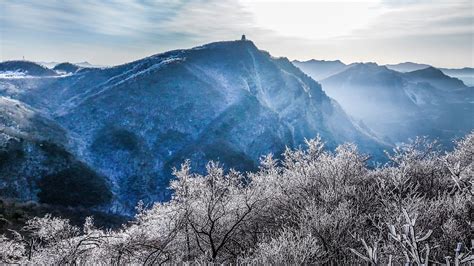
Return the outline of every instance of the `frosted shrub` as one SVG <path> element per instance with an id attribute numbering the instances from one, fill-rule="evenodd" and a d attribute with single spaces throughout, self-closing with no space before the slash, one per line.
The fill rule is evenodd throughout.
<path id="1" fill-rule="evenodd" d="M 449 175 L 452 179 L 458 189 L 463 191 L 467 193 L 473 194 L 474 172 L 474 132 L 456 142 L 456 147 L 454 151 L 445 155 L 442 159 L 449 172 Z"/>
<path id="2" fill-rule="evenodd" d="M 254 233 L 251 229 L 257 212 L 265 205 L 265 198 L 251 183 L 246 180 L 245 176 L 238 172 L 232 170 L 225 174 L 223 169 L 216 163 L 210 162 L 207 167 L 207 175 L 190 175 L 189 170 L 189 163 L 185 163 L 180 171 L 176 171 L 177 180 L 172 183 L 171 188 L 176 192 L 171 202 L 177 205 L 184 214 L 183 224 L 187 243 L 187 249 L 197 250 L 198 255 L 207 257 L 211 261 L 221 260 L 229 256 L 233 257 L 245 251 L 245 247 L 251 246 Z"/>
<path id="3" fill-rule="evenodd" d="M 316 263 L 327 263 L 333 261 L 346 261 L 347 249 L 353 246 L 353 242 L 357 241 L 349 234 L 357 225 L 358 221 L 358 217 L 354 217 L 356 213 L 352 208 L 351 204 L 347 202 L 342 202 L 332 208 L 322 208 L 316 201 L 308 206 L 306 210 L 301 214 L 300 223 L 300 227 L 311 233 L 318 241 L 318 245 L 322 251 Z"/>
<path id="4" fill-rule="evenodd" d="M 290 228 L 283 228 L 280 235 L 266 242 L 260 243 L 251 256 L 242 258 L 241 262 L 254 264 L 273 265 L 298 265 L 314 263 L 318 257 L 322 256 L 323 252 L 320 248 L 318 241 L 309 231 L 297 230 Z"/>
<path id="5" fill-rule="evenodd" d="M 118 264 L 123 263 L 158 264 L 174 259 L 180 258 L 180 253 L 183 248 L 179 242 L 179 232 L 182 221 L 182 215 L 179 209 L 174 205 L 170 203 L 156 203 L 151 209 L 143 211 L 137 215 L 136 221 L 113 235 L 114 237 L 108 239 L 109 252 L 108 256 L 112 255 L 113 261 Z"/>
<path id="6" fill-rule="evenodd" d="M 25 246 L 20 243 L 17 241 L 9 239 L 1 234 L 0 239 L 0 263 L 4 264 L 12 264 L 20 262 L 23 258 L 25 253 Z"/>
<path id="7" fill-rule="evenodd" d="M 389 178 L 394 192 L 399 194 L 398 196 L 403 197 L 406 193 L 416 192 L 423 196 L 432 197 L 449 190 L 454 186 L 449 178 L 448 173 L 441 160 L 441 155 L 438 144 L 434 141 L 430 141 L 426 138 L 417 138 L 407 144 L 403 144 L 395 148 L 392 153 L 386 153 L 392 163 L 384 169 L 386 172 L 385 174 L 382 170 L 381 177 Z"/>
<path id="8" fill-rule="evenodd" d="M 389 230 L 389 237 L 395 241 L 399 247 L 401 253 L 404 255 L 406 263 L 414 263 L 418 265 L 429 265 L 430 245 L 426 242 L 433 232 L 431 229 L 426 232 L 421 232 L 415 228 L 416 223 L 417 215 L 415 214 L 410 217 L 407 211 L 403 209 L 404 222 L 399 231 L 397 231 L 396 227 L 392 224 L 388 224 Z"/>
<path id="9" fill-rule="evenodd" d="M 218 163 L 209 162 L 206 175 L 192 173 L 189 160 L 174 172 L 176 179 L 171 182 L 174 197 L 168 202 L 154 204 L 150 209 L 140 207 L 134 220 L 117 230 L 102 230 L 95 227 L 92 218 L 87 218 L 82 228 L 71 225 L 68 220 L 50 216 L 29 220 L 20 232 L 12 232 L 0 238 L 0 263 L 47 264 L 171 264 L 183 262 L 201 264 L 212 263 L 235 264 L 330 264 L 334 263 L 351 264 L 369 263 L 374 264 L 400 264 L 409 261 L 417 264 L 438 263 L 455 260 L 444 257 L 453 255 L 453 246 L 461 247 L 456 254 L 458 261 L 469 262 L 471 258 L 468 252 L 471 248 L 473 203 L 472 198 L 474 132 L 457 142 L 454 151 L 441 154 L 434 143 L 422 137 L 396 148 L 388 155 L 390 163 L 374 169 L 366 167 L 367 156 L 359 153 L 355 145 L 349 144 L 340 145 L 334 152 L 324 150 L 322 139 L 308 140 L 306 149 L 286 150 L 281 160 L 277 160 L 271 155 L 263 156 L 258 171 L 251 173 L 223 169 Z"/>
<path id="10" fill-rule="evenodd" d="M 36 217 L 28 221 L 26 225 L 23 229 L 25 231 L 31 232 L 30 236 L 43 244 L 47 245 L 55 243 L 65 239 L 68 239 L 75 236 L 79 234 L 79 228 L 74 226 L 70 225 L 68 219 L 63 219 L 56 217 L 52 217 L 49 214 L 41 218 Z"/>

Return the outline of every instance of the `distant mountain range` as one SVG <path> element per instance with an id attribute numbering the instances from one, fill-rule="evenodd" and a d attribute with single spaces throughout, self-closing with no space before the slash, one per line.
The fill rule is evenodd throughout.
<path id="1" fill-rule="evenodd" d="M 53 68 L 49 68 L 34 62 L 21 60 L 15 61 L 6 61 L 0 63 L 0 78 L 7 78 L 7 79 L 31 77 L 51 77 L 58 76 L 66 74 L 72 74 L 81 71 L 86 70 L 92 68 L 78 65 L 67 62 L 61 63 L 56 64 Z"/>
<path id="2" fill-rule="evenodd" d="M 59 73 L 75 73 L 79 71 L 87 68 L 80 66 L 79 65 L 66 62 L 65 63 L 61 63 L 54 66 L 53 70 Z"/>
<path id="3" fill-rule="evenodd" d="M 0 108 L 0 133 L 1 153 L 4 158 L 18 158 L 0 162 L 0 188 L 23 200 L 31 199 L 51 203 L 65 202 L 93 206 L 118 213 L 132 213 L 138 200 L 149 202 L 165 200 L 171 195 L 166 188 L 171 177 L 172 167 L 176 167 L 186 159 L 192 159 L 194 170 L 203 172 L 207 160 L 218 160 L 226 166 L 242 170 L 253 170 L 262 155 L 272 153 L 278 156 L 288 147 L 303 145 L 305 140 L 320 135 L 331 149 L 344 142 L 356 142 L 362 150 L 379 159 L 387 145 L 362 124 L 353 122 L 336 101 L 328 97 L 319 84 L 299 70 L 285 58 L 274 58 L 269 53 L 259 50 L 250 40 L 213 43 L 187 50 L 176 50 L 156 55 L 123 65 L 103 69 L 83 68 L 68 64 L 56 66 L 55 70 L 71 74 L 0 79 Z M 77 186 L 103 196 L 94 201 L 89 198 L 73 201 L 68 195 L 77 199 Z M 40 65 L 31 62 L 10 68 L 21 72 Z M 44 187 L 49 191 L 63 191 L 58 198 L 51 198 L 51 194 L 40 194 Z M 12 64 L 4 61 L 0 66 Z M 24 180 L 19 186 L 16 180 Z M 12 119 L 19 122 L 11 124 Z"/>
<path id="4" fill-rule="evenodd" d="M 354 64 L 347 65 L 338 60 L 333 61 L 317 60 L 312 59 L 307 61 L 300 61 L 296 60 L 292 63 L 298 67 L 317 81 L 327 78 L 344 70 Z M 444 68 L 437 68 L 447 75 L 461 80 L 468 86 L 474 86 L 474 68 L 465 67 L 465 68 L 456 69 Z M 408 72 L 425 69 L 426 68 L 433 67 L 427 64 L 422 64 L 410 62 L 404 62 L 404 63 L 384 65 L 389 69 L 399 72 Z"/>
<path id="5" fill-rule="evenodd" d="M 449 76 L 457 78 L 461 80 L 468 86 L 474 86 L 474 68 L 464 67 L 466 68 L 456 69 L 440 68 L 441 71 L 445 74 Z"/>
<path id="6" fill-rule="evenodd" d="M 96 65 L 88 63 L 90 62 L 84 61 L 85 62 L 81 62 L 71 63 L 80 67 L 87 68 L 100 68 L 105 67 L 107 66 L 100 65 Z M 62 62 L 45 62 L 39 61 L 41 62 L 36 62 L 36 63 L 46 67 L 52 69 L 56 66 L 60 64 L 62 64 Z"/>
<path id="7" fill-rule="evenodd" d="M 332 97 L 337 100 L 346 111 L 356 119 L 362 122 L 389 143 L 398 143 L 418 135 L 425 135 L 437 138 L 448 148 L 452 140 L 465 135 L 474 128 L 474 120 L 472 116 L 474 112 L 474 88 L 466 86 L 461 80 L 447 76 L 441 71 L 432 67 L 405 73 L 394 71 L 385 66 L 380 66 L 374 63 L 351 64 L 347 69 L 330 77 L 320 81 L 325 91 Z"/>
<path id="8" fill-rule="evenodd" d="M 0 64 L 0 77 L 30 76 L 43 77 L 48 76 L 54 76 L 59 75 L 55 71 L 40 65 L 27 61 L 6 61 L 1 63 Z"/>
<path id="9" fill-rule="evenodd" d="M 314 59 L 307 61 L 300 61 L 296 60 L 291 62 L 298 67 L 314 79 L 318 81 L 324 79 L 333 75 L 340 72 L 348 67 L 347 65 L 343 63 L 339 60 L 332 61 L 320 60 L 315 60 Z"/>
<path id="10" fill-rule="evenodd" d="M 468 86 L 474 86 L 474 68 L 466 67 L 464 68 L 455 69 L 451 68 L 436 68 L 442 71 L 446 75 L 459 79 L 464 82 Z M 404 63 L 388 65 L 385 66 L 390 69 L 400 72 L 408 72 L 425 69 L 432 66 L 425 64 L 421 64 L 409 62 Z"/>
<path id="11" fill-rule="evenodd" d="M 430 67 L 430 65 L 417 63 L 409 62 L 403 62 L 405 63 L 394 64 L 390 64 L 384 65 L 388 68 L 399 72 L 409 72 L 424 69 Z"/>

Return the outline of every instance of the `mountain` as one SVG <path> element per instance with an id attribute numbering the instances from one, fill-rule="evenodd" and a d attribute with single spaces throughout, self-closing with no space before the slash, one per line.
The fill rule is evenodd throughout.
<path id="1" fill-rule="evenodd" d="M 80 205 L 89 206 L 106 203 L 111 199 L 111 193 L 104 177 L 99 175 L 65 149 L 68 140 L 66 131 L 53 121 L 31 107 L 15 100 L 0 96 L 0 194 L 5 198 L 14 198 L 25 201 L 32 200 L 52 204 L 62 204 L 72 206 Z"/>
<path id="2" fill-rule="evenodd" d="M 419 135 L 426 135 L 440 139 L 443 144 L 448 145 L 453 138 L 463 136 L 474 128 L 474 122 L 470 115 L 473 111 L 473 98 L 474 89 L 466 86 L 459 80 L 445 75 L 439 70 L 431 67 L 406 73 L 394 71 L 385 66 L 380 66 L 374 63 L 362 63 L 353 65 L 346 70 L 321 81 L 322 86 L 329 96 L 337 100 L 345 110 L 357 120 L 361 120 L 378 135 L 383 137 L 387 142 L 397 143 Z"/>
<path id="3" fill-rule="evenodd" d="M 300 61 L 296 60 L 291 62 L 315 80 L 320 81 L 341 72 L 354 65 L 352 64 L 347 65 L 338 60 L 333 61 L 317 60 L 312 59 L 307 61 Z M 454 69 L 448 69 L 442 68 L 438 69 L 426 64 L 421 64 L 408 62 L 390 65 L 384 65 L 389 69 L 402 73 L 411 72 L 428 68 L 431 69 L 435 69 L 439 70 L 446 75 L 457 79 L 470 86 L 474 85 L 474 69 L 470 68 Z"/>
<path id="4" fill-rule="evenodd" d="M 101 65 L 94 65 L 86 61 L 82 61 L 84 62 L 80 62 L 74 63 L 74 64 L 84 68 L 100 68 L 105 66 Z"/>
<path id="5" fill-rule="evenodd" d="M 464 67 L 466 68 L 456 69 L 440 68 L 441 71 L 445 74 L 449 76 L 457 78 L 461 80 L 468 86 L 474 86 L 474 68 Z"/>
<path id="6" fill-rule="evenodd" d="M 472 76 L 474 75 L 474 68 L 466 67 L 458 69 L 448 68 L 440 68 L 440 70 L 444 73 L 449 76 L 457 75 Z"/>
<path id="7" fill-rule="evenodd" d="M 55 67 L 54 66 L 58 65 L 59 64 L 61 63 L 52 61 L 51 62 L 37 61 L 39 62 L 34 62 L 36 63 L 43 66 L 51 69 Z"/>
<path id="8" fill-rule="evenodd" d="M 82 61 L 84 62 L 71 63 L 73 64 L 84 68 L 101 68 L 106 66 L 98 65 L 94 65 L 86 61 Z M 59 62 L 57 62 L 51 61 L 53 62 L 49 62 L 39 61 L 41 62 L 36 62 L 36 63 L 46 67 L 52 69 L 56 66 L 62 63 Z"/>
<path id="9" fill-rule="evenodd" d="M 0 63 L 0 77 L 18 77 L 31 76 L 36 77 L 55 76 L 58 74 L 54 71 L 38 64 L 33 62 L 27 61 L 5 61 Z"/>
<path id="10" fill-rule="evenodd" d="M 55 71 L 59 73 L 74 73 L 84 68 L 78 65 L 67 62 L 65 62 L 63 63 L 58 64 L 52 69 Z"/>
<path id="11" fill-rule="evenodd" d="M 474 86 L 474 68 L 465 67 L 465 68 L 456 69 L 444 68 L 437 68 L 446 75 L 460 80 L 468 86 Z M 406 63 L 394 64 L 390 65 L 390 64 L 384 66 L 390 69 L 400 72 L 410 72 L 425 69 L 433 66 L 425 64 L 421 64 L 409 62 L 404 62 Z"/>
<path id="12" fill-rule="evenodd" d="M 337 102 L 327 96 L 319 84 L 299 70 L 285 58 L 274 58 L 269 53 L 260 50 L 250 41 L 230 41 L 213 43 L 187 50 L 176 50 L 156 55 L 123 65 L 102 69 L 91 69 L 63 77 L 34 79 L 0 79 L 0 94 L 17 99 L 48 115 L 68 133 L 67 151 L 86 165 L 99 176 L 105 176 L 114 195 L 108 209 L 115 212 L 132 213 L 138 199 L 150 202 L 169 199 L 170 192 L 166 190 L 173 169 L 186 159 L 192 159 L 194 169 L 203 172 L 207 160 L 218 160 L 226 166 L 242 170 L 253 170 L 261 156 L 268 153 L 281 154 L 287 146 L 292 147 L 303 145 L 306 138 L 314 138 L 319 134 L 327 143 L 328 148 L 333 149 L 339 144 L 349 141 L 359 144 L 363 151 L 379 156 L 383 146 L 358 124 L 354 124 Z"/>
<path id="13" fill-rule="evenodd" d="M 425 69 L 426 68 L 431 67 L 430 65 L 417 63 L 409 62 L 403 62 L 405 63 L 394 64 L 390 64 L 384 65 L 388 68 L 399 72 L 409 72 L 417 70 Z"/>
<path id="14" fill-rule="evenodd" d="M 416 83 L 423 82 L 428 83 L 438 89 L 443 90 L 455 90 L 461 88 L 465 88 L 466 86 L 462 81 L 456 78 L 453 78 L 446 75 L 440 70 L 436 68 L 432 67 L 427 68 L 413 71 L 402 74 L 406 79 Z"/>
<path id="15" fill-rule="evenodd" d="M 307 61 L 297 61 L 299 60 L 292 61 L 292 63 L 314 79 L 318 81 L 340 72 L 347 68 L 347 66 L 339 60 L 331 61 L 320 60 L 316 60 L 312 59 Z"/>

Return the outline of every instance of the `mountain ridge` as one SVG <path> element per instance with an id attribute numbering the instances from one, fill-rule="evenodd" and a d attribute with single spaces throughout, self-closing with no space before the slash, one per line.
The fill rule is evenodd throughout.
<path id="1" fill-rule="evenodd" d="M 296 60 L 292 61 L 292 63 L 309 75 L 317 81 L 326 78 L 339 72 L 344 70 L 348 66 L 339 60 L 318 60 L 312 59 L 307 61 L 300 61 Z"/>
<path id="2" fill-rule="evenodd" d="M 305 61 L 301 61 L 295 60 L 291 62 L 294 64 L 314 79 L 318 81 L 329 77 L 340 72 L 354 64 L 358 64 L 358 62 L 347 64 L 342 63 L 340 60 L 321 60 L 312 59 Z M 459 68 L 445 68 L 435 67 L 448 76 L 459 79 L 468 86 L 474 86 L 474 68 L 467 67 Z M 403 62 L 405 63 L 393 64 L 385 64 L 386 67 L 392 70 L 403 73 L 429 68 L 432 65 L 409 62 Z"/>
<path id="3" fill-rule="evenodd" d="M 0 63 L 0 72 L 12 75 L 34 76 L 35 77 L 55 76 L 58 74 L 52 70 L 35 63 L 35 62 L 16 60 L 6 61 Z"/>
<path id="4" fill-rule="evenodd" d="M 115 196 L 108 208 L 111 212 L 130 213 L 134 208 L 137 201 L 153 202 L 169 199 L 170 193 L 167 189 L 172 167 L 177 167 L 186 159 L 191 159 L 195 170 L 202 172 L 208 160 L 218 160 L 227 167 L 233 167 L 243 171 L 253 169 L 262 155 L 269 153 L 280 155 L 288 146 L 295 147 L 304 144 L 305 140 L 320 135 L 331 149 L 345 142 L 359 143 L 363 152 L 374 152 L 376 156 L 381 156 L 384 145 L 353 122 L 336 102 L 328 97 L 319 84 L 297 68 L 286 58 L 272 57 L 268 52 L 259 50 L 251 41 L 229 41 L 212 43 L 185 50 L 175 50 L 154 55 L 125 64 L 109 68 L 80 71 L 68 76 L 42 79 L 0 80 L 0 93 L 20 100 L 51 115 L 69 134 L 67 149 L 100 175 L 106 176 Z"/>
<path id="5" fill-rule="evenodd" d="M 367 126 L 390 143 L 397 143 L 418 135 L 425 135 L 435 138 L 439 138 L 442 143 L 449 146 L 453 138 L 463 136 L 474 128 L 474 121 L 465 115 L 466 110 L 474 111 L 472 102 L 474 89 L 466 86 L 461 80 L 447 76 L 441 71 L 432 67 L 403 73 L 392 70 L 385 66 L 381 66 L 372 63 L 368 64 L 353 64 L 345 70 L 321 81 L 323 87 L 329 95 L 337 100 L 347 112 L 357 119 L 361 119 Z"/>

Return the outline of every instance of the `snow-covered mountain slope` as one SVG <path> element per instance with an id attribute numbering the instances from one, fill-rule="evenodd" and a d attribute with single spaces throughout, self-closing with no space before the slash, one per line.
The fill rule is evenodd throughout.
<path id="1" fill-rule="evenodd" d="M 302 145 L 305 138 L 314 138 L 319 134 L 331 149 L 343 142 L 355 142 L 366 152 L 381 152 L 381 144 L 359 127 L 354 125 L 339 105 L 322 91 L 321 86 L 294 66 L 285 58 L 275 58 L 266 52 L 258 50 L 250 40 L 213 43 L 187 50 L 175 50 L 111 68 L 80 71 L 69 77 L 22 80 L 0 80 L 0 93 L 21 100 L 51 115 L 69 134 L 69 150 L 78 158 L 85 162 L 95 171 L 109 179 L 115 196 L 111 209 L 118 212 L 130 212 L 138 200 L 149 202 L 166 199 L 170 192 L 166 190 L 172 169 L 188 158 L 193 161 L 195 169 L 203 171 L 207 160 L 219 160 L 227 166 L 243 170 L 253 169 L 260 156 L 271 152 L 278 155 L 288 146 Z"/>
<path id="2" fill-rule="evenodd" d="M 347 65 L 343 63 L 339 60 L 332 61 L 320 60 L 316 60 L 312 59 L 307 61 L 300 61 L 296 60 L 291 62 L 299 68 L 304 72 L 317 81 L 321 80 L 338 73 L 342 71 L 348 67 Z"/>
<path id="3" fill-rule="evenodd" d="M 323 88 L 329 95 L 337 100 L 349 114 L 362 121 L 370 128 L 390 142 L 399 142 L 420 135 L 427 135 L 439 138 L 445 144 L 451 143 L 452 138 L 463 136 L 474 128 L 474 122 L 471 116 L 473 112 L 473 88 L 466 87 L 460 80 L 446 76 L 439 70 L 431 67 L 407 73 L 396 72 L 384 66 L 372 63 L 368 64 L 355 64 L 346 70 L 321 81 Z"/>

